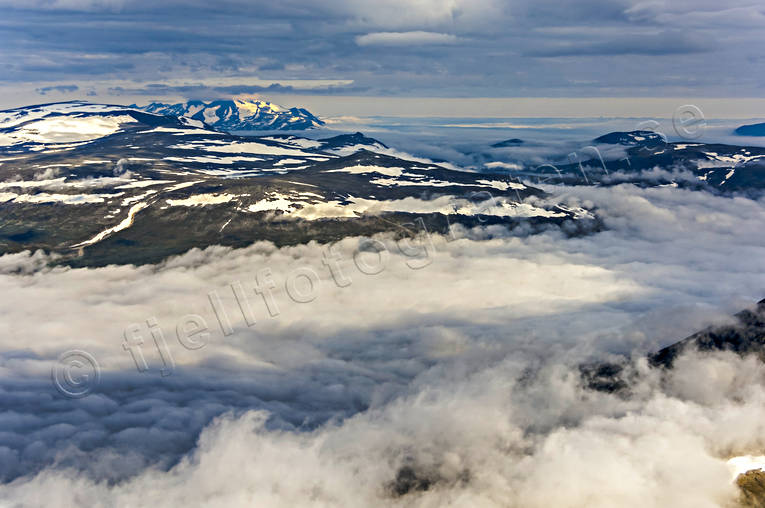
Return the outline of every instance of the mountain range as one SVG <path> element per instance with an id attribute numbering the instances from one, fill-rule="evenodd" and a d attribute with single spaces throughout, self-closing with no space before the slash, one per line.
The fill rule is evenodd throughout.
<path id="1" fill-rule="evenodd" d="M 301 108 L 285 108 L 262 100 L 250 99 L 236 99 L 205 102 L 197 100 L 174 104 L 169 104 L 154 102 L 140 109 L 150 113 L 179 117 L 185 117 L 200 121 L 218 130 L 229 132 L 239 131 L 278 130 L 305 130 L 323 126 L 324 122 L 305 109 Z"/>
<path id="2" fill-rule="evenodd" d="M 613 132 L 594 139 L 591 144 L 569 155 L 567 159 L 559 163 L 536 166 L 527 165 L 512 174 L 522 179 L 535 183 L 582 185 L 614 185 L 624 183 L 631 183 L 641 186 L 672 186 L 696 189 L 725 194 L 740 193 L 758 193 L 765 188 L 765 148 L 711 143 L 685 142 L 668 142 L 664 136 L 651 131 L 632 131 L 628 132 Z"/>
<path id="3" fill-rule="evenodd" d="M 0 253 L 40 249 L 56 253 L 61 261 L 75 266 L 117 263 L 152 263 L 196 247 L 203 248 L 212 245 L 244 246 L 258 240 L 270 240 L 278 245 L 333 241 L 351 235 L 370 235 L 387 230 L 408 236 L 426 230 L 446 232 L 454 225 L 523 224 L 528 228 L 571 222 L 568 231 L 592 229 L 594 220 L 592 213 L 546 200 L 545 192 L 502 174 L 468 172 L 393 151 L 378 141 L 358 133 L 315 140 L 291 135 L 238 136 L 214 130 L 200 119 L 149 113 L 129 107 L 72 102 L 36 106 L 0 112 L 0 210 L 4 219 L 0 224 Z"/>
<path id="4" fill-rule="evenodd" d="M 151 112 L 131 106 L 94 104 L 78 101 L 19 108 L 0 112 L 0 206 L 4 219 L 0 224 L 0 253 L 40 249 L 58 254 L 60 261 L 73 265 L 99 265 L 111 263 L 152 263 L 193 248 L 214 245 L 244 246 L 261 239 L 281 245 L 311 241 L 328 242 L 350 235 L 369 235 L 384 231 L 412 235 L 414 222 L 430 231 L 449 232 L 454 225 L 523 224 L 528 232 L 552 224 L 571 223 L 565 229 L 575 235 L 601 229 L 594 210 L 572 209 L 538 188 L 537 184 L 612 185 L 627 182 L 643 186 L 677 186 L 720 193 L 756 193 L 765 188 L 765 148 L 699 143 L 668 143 L 664 137 L 651 131 L 614 132 L 600 137 L 563 164 L 507 170 L 465 171 L 452 165 L 405 154 L 360 133 L 315 139 L 280 133 L 257 136 L 234 135 L 210 124 L 225 121 L 229 127 L 241 124 L 242 118 L 226 107 L 242 101 L 200 103 L 206 109 L 193 110 L 194 101 Z"/>

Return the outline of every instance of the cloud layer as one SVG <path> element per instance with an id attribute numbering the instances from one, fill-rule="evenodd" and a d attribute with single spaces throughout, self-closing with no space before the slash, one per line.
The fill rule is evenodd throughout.
<path id="1" fill-rule="evenodd" d="M 761 298 L 765 279 L 765 241 L 759 233 L 765 216 L 765 202 L 669 188 L 643 189 L 626 186 L 570 189 L 570 205 L 595 201 L 607 231 L 572 239 L 556 229 L 530 236 L 498 226 L 404 243 L 383 235 L 372 241 L 350 237 L 328 248 L 312 244 L 278 249 L 264 242 L 239 250 L 215 247 L 191 252 L 156 266 L 85 269 L 46 268 L 44 255 L 28 253 L 1 257 L 0 405 L 3 411 L 0 447 L 4 501 L 33 505 L 68 506 L 77 500 L 93 506 L 156 505 L 401 505 L 550 506 L 719 506 L 736 496 L 725 460 L 734 455 L 762 455 L 765 388 L 762 364 L 725 355 L 684 359 L 666 380 L 637 359 Z M 589 392 L 579 386 L 576 364 L 615 353 L 634 354 L 639 380 L 628 397 Z M 73 399 L 62 396 L 51 382 L 51 368 L 62 351 L 74 349 L 89 352 L 101 367 L 100 382 L 87 397 Z M 188 316 L 197 316 L 202 330 L 184 343 Z M 124 345 L 139 336 L 145 369 Z M 85 373 L 80 366 L 72 371 L 76 382 Z"/>
<path id="2" fill-rule="evenodd" d="M 379 45 L 380 46 L 411 46 L 435 44 L 453 44 L 457 42 L 457 37 L 453 35 L 434 32 L 414 31 L 412 32 L 381 32 L 371 33 L 356 37 L 356 43 L 361 46 Z"/>
<path id="3" fill-rule="evenodd" d="M 66 0 L 27 2 L 4 0 L 0 36 L 6 43 L 0 61 L 6 94 L 72 82 L 80 91 L 62 91 L 61 98 L 88 94 L 90 84 L 110 80 L 124 80 L 123 90 L 181 81 L 183 86 L 205 85 L 195 90 L 154 90 L 155 94 L 204 97 L 231 95 L 231 91 L 213 84 L 218 76 L 255 80 L 253 93 L 280 93 L 293 80 L 330 79 L 354 82 L 338 92 L 355 95 L 461 96 L 700 96 L 761 96 L 760 53 L 765 16 L 761 3 L 745 0 L 724 3 L 654 2 L 588 0 L 574 3 L 516 0 L 386 1 L 382 2 L 335 0 L 321 3 L 293 0 L 278 3 L 225 0 L 214 5 L 193 0 L 163 2 Z M 104 96 L 134 96 L 115 87 L 100 87 L 94 92 Z M 298 85 L 288 92 L 305 93 Z"/>

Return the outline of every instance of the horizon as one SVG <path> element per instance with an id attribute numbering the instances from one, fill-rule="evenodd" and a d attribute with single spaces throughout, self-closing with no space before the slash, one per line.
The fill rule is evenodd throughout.
<path id="1" fill-rule="evenodd" d="M 477 97 L 470 98 L 454 97 L 384 97 L 285 95 L 218 96 L 213 98 L 173 96 L 156 99 L 144 96 L 127 97 L 117 96 L 111 101 L 102 101 L 95 97 L 84 95 L 41 96 L 30 94 L 22 96 L 38 102 L 11 102 L 25 99 L 0 98 L 0 109 L 10 109 L 41 104 L 75 101 L 82 101 L 97 104 L 132 105 L 144 106 L 153 102 L 178 103 L 199 100 L 206 102 L 244 98 L 269 102 L 284 107 L 303 107 L 320 116 L 330 118 L 344 116 L 422 118 L 481 118 L 492 119 L 515 118 L 572 118 L 593 119 L 600 118 L 671 119 L 675 110 L 682 105 L 693 105 L 699 107 L 707 119 L 725 119 L 758 120 L 765 119 L 765 98 L 673 97 Z M 752 111 L 763 111 L 762 116 L 752 115 Z"/>

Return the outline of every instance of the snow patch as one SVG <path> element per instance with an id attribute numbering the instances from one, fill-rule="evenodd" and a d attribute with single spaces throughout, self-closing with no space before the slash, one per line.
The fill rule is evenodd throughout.
<path id="1" fill-rule="evenodd" d="M 727 461 L 727 466 L 731 472 L 732 478 L 735 481 L 740 475 L 753 470 L 765 470 L 765 456 L 753 456 L 749 455 L 745 456 L 734 457 Z"/>
<path id="2" fill-rule="evenodd" d="M 105 197 L 113 197 L 116 195 L 110 194 L 56 194 L 41 193 L 37 194 L 26 194 L 16 195 L 13 199 L 13 203 L 30 203 L 34 204 L 51 203 L 60 203 L 70 205 L 92 204 L 99 203 L 103 203 Z"/>
<path id="3" fill-rule="evenodd" d="M 208 140 L 201 142 L 194 142 L 176 145 L 169 147 L 174 149 L 189 150 L 224 153 L 242 153 L 275 156 L 290 156 L 305 157 L 312 154 L 297 149 L 273 146 L 255 142 L 216 142 L 212 140 Z"/>
<path id="4" fill-rule="evenodd" d="M 126 218 L 117 225 L 99 233 L 89 240 L 80 243 L 72 246 L 74 248 L 82 247 L 96 243 L 102 240 L 111 234 L 129 228 L 133 224 L 135 216 L 142 209 L 146 208 L 147 204 L 142 202 L 131 207 Z"/>
<path id="5" fill-rule="evenodd" d="M 230 202 L 237 195 L 229 194 L 216 194 L 203 194 L 195 195 L 185 199 L 180 199 L 176 200 L 172 199 L 167 199 L 166 202 L 171 206 L 185 206 L 189 207 L 196 206 L 203 206 L 219 204 Z"/>
<path id="6" fill-rule="evenodd" d="M 176 162 L 194 163 L 192 162 L 201 163 L 227 165 L 234 164 L 238 162 L 256 162 L 261 161 L 264 159 L 253 157 L 244 157 L 242 156 L 234 157 L 202 156 L 195 156 L 191 157 L 166 157 L 162 159 L 164 160 Z"/>
<path id="7" fill-rule="evenodd" d="M 524 190 L 528 187 L 520 183 L 514 182 L 501 181 L 489 180 L 477 180 L 477 183 L 481 184 L 485 186 L 494 188 L 501 191 L 505 191 L 509 189 L 518 190 Z"/>
<path id="8" fill-rule="evenodd" d="M 328 173 L 341 172 L 356 174 L 377 173 L 388 176 L 396 177 L 400 177 L 405 169 L 400 167 L 389 167 L 369 165 L 356 165 L 343 168 L 327 171 Z"/>
<path id="9" fill-rule="evenodd" d="M 26 143 L 64 143 L 90 141 L 113 134 L 119 131 L 122 124 L 137 122 L 133 117 L 126 115 L 101 117 L 97 116 L 83 117 L 50 117 L 28 123 L 21 126 L 16 130 L 3 134 L 0 138 L 0 143 L 7 145 Z"/>

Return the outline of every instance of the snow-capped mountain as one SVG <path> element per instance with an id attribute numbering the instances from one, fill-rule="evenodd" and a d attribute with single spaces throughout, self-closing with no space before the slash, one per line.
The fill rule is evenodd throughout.
<path id="1" fill-rule="evenodd" d="M 154 126 L 191 127 L 205 128 L 205 123 L 187 118 L 166 117 L 147 114 L 134 108 L 124 106 L 93 104 L 81 101 L 46 104 L 22 108 L 0 111 L 0 148 L 19 145 L 32 149 L 49 144 L 86 142 L 119 132 L 124 124 L 141 124 Z"/>
<path id="2" fill-rule="evenodd" d="M 333 241 L 348 235 L 369 235 L 387 230 L 412 235 L 415 221 L 431 231 L 449 232 L 453 225 L 523 224 L 526 230 L 571 221 L 570 231 L 590 231 L 595 224 L 587 210 L 569 208 L 547 200 L 543 192 L 504 175 L 458 171 L 424 159 L 403 155 L 360 133 L 316 140 L 284 134 L 253 137 L 236 136 L 210 129 L 200 121 L 147 113 L 120 106 L 69 103 L 45 105 L 0 112 L 0 214 L 0 253 L 43 249 L 61 254 L 63 262 L 78 265 L 157 262 L 171 255 L 212 245 L 244 246 L 258 240 L 269 240 L 279 245 L 319 241 Z"/>
<path id="3" fill-rule="evenodd" d="M 205 122 L 216 129 L 228 132 L 239 131 L 266 130 L 304 130 L 322 126 L 324 122 L 303 108 L 285 108 L 262 100 L 236 99 L 234 100 L 218 100 L 207 103 L 197 100 L 174 104 L 152 103 L 142 109 L 151 113 L 181 117 L 186 117 Z"/>

